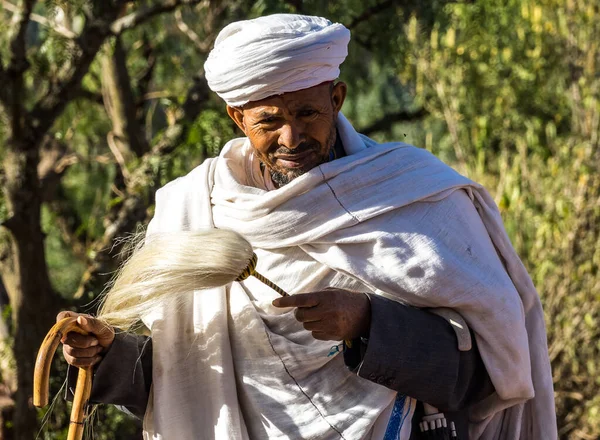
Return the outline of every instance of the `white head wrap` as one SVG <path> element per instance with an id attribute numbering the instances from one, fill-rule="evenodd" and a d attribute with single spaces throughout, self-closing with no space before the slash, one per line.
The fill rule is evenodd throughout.
<path id="1" fill-rule="evenodd" d="M 340 72 L 339 67 L 347 55 L 347 48 L 350 38 L 350 31 L 342 25 L 320 17 L 285 14 L 276 14 L 259 18 L 231 23 L 220 32 L 205 64 L 205 73 L 209 87 L 231 106 L 240 106 L 248 102 L 261 100 L 267 97 L 312 87 L 324 82 L 336 79 Z"/>

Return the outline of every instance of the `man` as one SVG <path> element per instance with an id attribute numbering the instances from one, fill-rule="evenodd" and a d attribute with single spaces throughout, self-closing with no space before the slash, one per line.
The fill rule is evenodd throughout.
<path id="1" fill-rule="evenodd" d="M 290 438 L 399 439 L 419 438 L 424 414 L 441 410 L 456 424 L 460 439 L 556 439 L 552 386 L 541 306 L 534 287 L 509 242 L 494 204 L 482 187 L 462 177 L 424 151 L 402 144 L 379 144 L 358 134 L 340 112 L 346 95 L 346 84 L 335 81 L 347 52 L 349 30 L 322 18 L 280 14 L 231 24 L 220 33 L 205 66 L 208 85 L 226 101 L 228 114 L 247 137 L 229 142 L 220 155 L 158 191 L 155 217 L 148 228 L 148 235 L 212 227 L 237 230 L 251 242 L 259 258 L 258 269 L 293 295 L 283 298 L 251 279 L 222 288 L 192 292 L 181 308 L 161 308 L 142 318 L 152 333 L 152 340 L 117 334 L 91 317 L 79 317 L 80 325 L 95 336 L 66 335 L 64 351 L 70 365 L 97 365 L 92 399 L 126 406 L 144 418 L 145 438 L 234 439 Z"/>

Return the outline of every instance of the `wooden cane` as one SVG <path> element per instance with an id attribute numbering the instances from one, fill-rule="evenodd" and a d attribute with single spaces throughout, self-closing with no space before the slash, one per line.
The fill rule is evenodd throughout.
<path id="1" fill-rule="evenodd" d="M 85 335 L 89 334 L 78 326 L 76 317 L 69 317 L 63 319 L 55 324 L 46 336 L 40 348 L 36 361 L 34 372 L 34 387 L 33 404 L 38 407 L 43 407 L 47 405 L 49 400 L 49 377 L 52 360 L 56 350 L 63 336 L 70 332 L 76 332 Z M 81 440 L 83 436 L 85 415 L 85 408 L 90 396 L 92 385 L 92 367 L 79 368 L 78 377 L 73 401 L 69 428 L 67 440 Z"/>
<path id="2" fill-rule="evenodd" d="M 34 391 L 33 402 L 35 406 L 42 407 L 48 404 L 49 382 L 49 376 L 51 364 L 54 354 L 63 336 L 72 331 L 85 335 L 89 334 L 78 326 L 75 316 L 63 319 L 54 325 L 45 338 L 39 351 L 34 372 Z M 91 392 L 92 382 L 92 367 L 79 368 L 78 380 L 75 391 L 67 440 L 81 440 L 83 435 L 85 415 L 84 411 Z M 274 283 L 256 271 L 257 257 L 254 253 L 249 264 L 236 281 L 242 281 L 252 275 L 285 297 L 290 295 Z M 349 348 L 352 341 L 345 341 Z"/>

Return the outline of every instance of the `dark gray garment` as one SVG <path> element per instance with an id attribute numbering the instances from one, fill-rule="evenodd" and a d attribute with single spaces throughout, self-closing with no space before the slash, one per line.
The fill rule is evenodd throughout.
<path id="1" fill-rule="evenodd" d="M 473 348 L 467 352 L 460 352 L 457 347 L 457 339 L 453 329 L 445 319 L 424 310 L 414 308 L 371 294 L 371 323 L 368 339 L 357 339 L 350 349 L 344 350 L 344 359 L 349 369 L 356 372 L 359 376 L 435 406 L 446 413 L 449 419 L 455 422 L 461 440 L 467 440 L 465 408 L 491 394 L 493 390 L 473 337 Z M 139 418 L 143 417 L 147 403 L 152 377 L 152 347 L 150 338 L 123 334 L 118 334 L 112 346 L 95 369 L 91 399 L 91 403 L 107 403 L 123 406 Z M 418 439 L 418 424 L 421 420 L 422 407 L 418 407 L 413 423 L 413 438 Z M 74 376 L 69 378 L 69 391 L 76 380 Z"/>
<path id="2" fill-rule="evenodd" d="M 103 403 L 116 405 L 137 417 L 143 419 L 147 404 L 152 380 L 152 338 L 124 333 L 117 333 L 112 345 L 104 355 L 102 360 L 94 369 L 90 403 Z M 77 377 L 78 369 L 69 366 L 67 388 L 67 399 L 72 400 Z"/>
<path id="3" fill-rule="evenodd" d="M 459 440 L 468 440 L 468 421 L 466 408 L 490 395 L 494 390 L 479 353 L 475 339 L 472 333 L 472 350 L 465 352 L 459 351 L 456 334 L 450 324 L 444 319 L 425 310 L 406 306 L 376 295 L 369 295 L 371 302 L 371 324 L 367 344 L 364 338 L 353 341 L 352 349 L 344 351 L 346 365 L 362 377 L 436 407 L 456 424 Z M 413 419 L 412 439 L 419 439 L 419 423 L 424 412 L 420 403 Z"/>

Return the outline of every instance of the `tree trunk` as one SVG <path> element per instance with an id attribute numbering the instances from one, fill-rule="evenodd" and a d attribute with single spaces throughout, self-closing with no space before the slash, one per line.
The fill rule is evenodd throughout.
<path id="1" fill-rule="evenodd" d="M 13 421 L 15 439 L 34 439 L 37 428 L 36 413 L 32 405 L 33 379 L 34 364 L 38 349 L 44 336 L 49 329 L 60 306 L 60 299 L 52 289 L 45 258 L 43 233 L 40 226 L 41 198 L 37 169 L 39 154 L 38 149 L 12 144 L 7 148 L 4 161 L 5 176 L 4 189 L 8 209 L 11 216 L 4 224 L 11 233 L 7 244 L 11 249 L 0 265 L 0 272 L 10 300 L 14 332 L 14 355 L 17 366 L 17 391 L 15 395 L 15 408 Z"/>
<path id="2" fill-rule="evenodd" d="M 13 419 L 14 407 L 14 402 L 9 405 L 3 406 L 5 405 L 0 406 L 0 440 L 14 440 L 14 430 L 10 428 L 8 422 Z"/>
<path id="3" fill-rule="evenodd" d="M 14 410 L 14 402 L 11 396 L 16 390 L 16 376 L 14 366 L 15 365 L 12 347 L 9 343 L 10 337 L 8 325 L 4 322 L 4 317 L 0 317 L 0 440 L 7 440 L 11 437 L 7 422 L 12 420 L 12 414 Z M 3 310 L 3 306 L 8 305 L 3 297 L 4 287 L 0 282 L 0 310 Z"/>
<path id="4" fill-rule="evenodd" d="M 105 54 L 101 61 L 103 67 L 101 77 L 103 94 L 105 106 L 112 123 L 112 130 L 109 134 L 109 143 L 113 141 L 118 151 L 112 153 L 116 155 L 120 152 L 125 163 L 120 166 L 126 165 L 132 157 L 142 157 L 150 148 L 144 137 L 144 134 L 138 122 L 136 104 L 126 63 L 126 51 L 120 38 L 116 38 L 113 54 Z"/>

